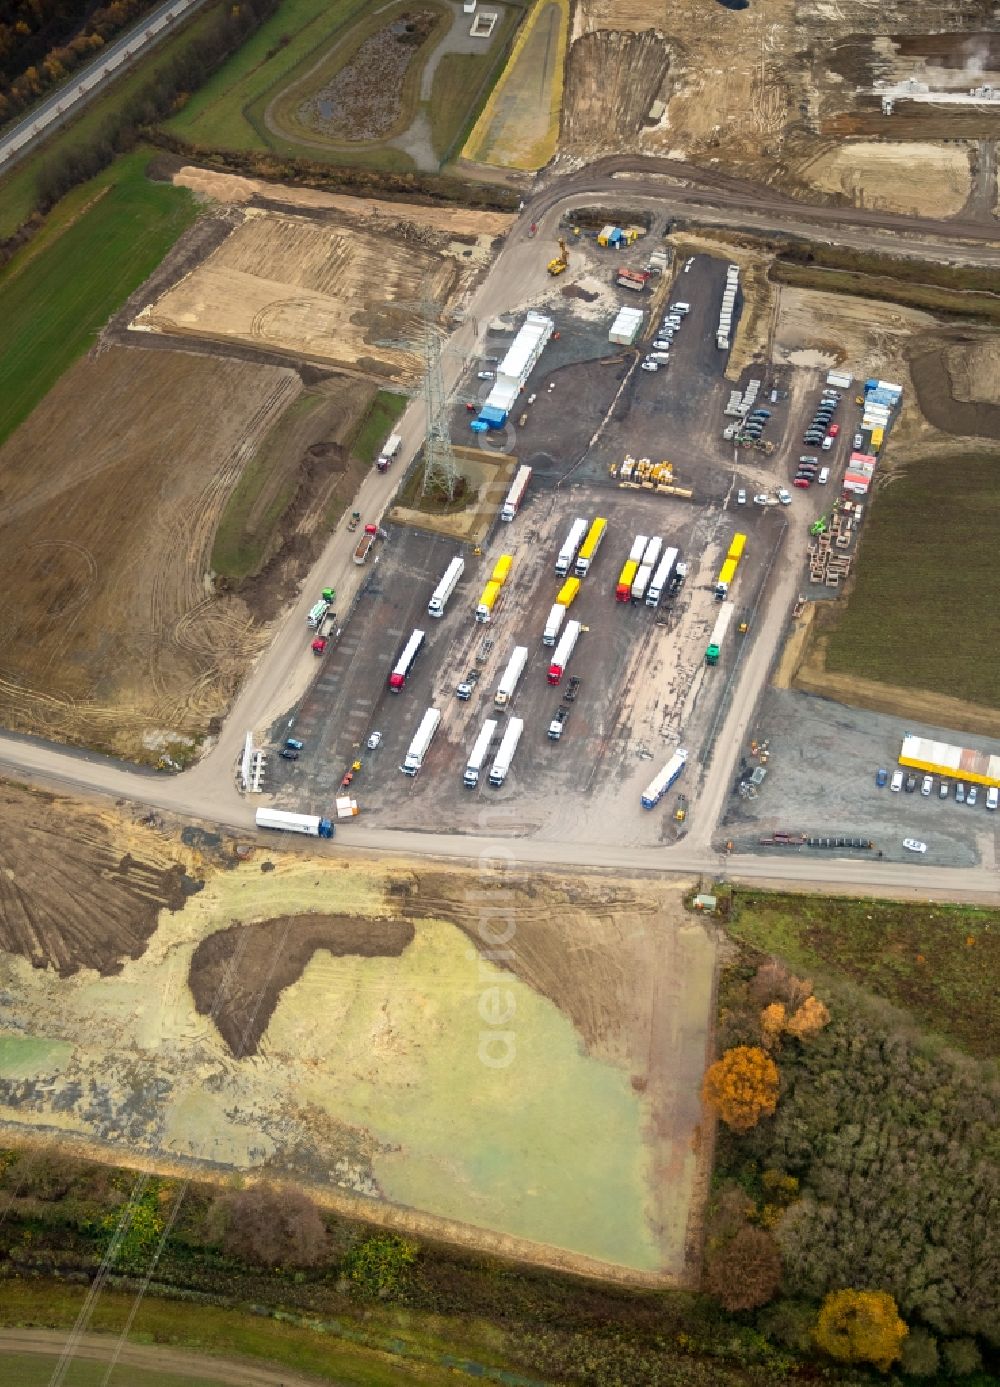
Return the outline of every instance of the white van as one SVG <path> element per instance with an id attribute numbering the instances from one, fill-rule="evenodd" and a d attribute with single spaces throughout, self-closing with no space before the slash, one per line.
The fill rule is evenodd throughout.
<path id="1" fill-rule="evenodd" d="M 892 792 L 900 792 L 902 788 L 904 780 L 904 776 L 902 770 L 896 770 L 891 777 L 890 788 Z"/>
<path id="2" fill-rule="evenodd" d="M 997 786 L 988 787 L 986 798 L 986 808 L 989 810 L 997 810 L 1000 799 L 1000 791 Z"/>
<path id="3" fill-rule="evenodd" d="M 827 484 L 830 470 L 828 466 L 825 466 L 820 469 L 817 479 L 818 484 Z"/>

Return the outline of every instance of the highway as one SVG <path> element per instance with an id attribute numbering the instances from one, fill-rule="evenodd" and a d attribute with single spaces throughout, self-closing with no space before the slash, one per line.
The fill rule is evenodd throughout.
<path id="1" fill-rule="evenodd" d="M 80 69 L 64 84 L 34 107 L 16 124 L 0 138 L 0 172 L 5 171 L 49 134 L 75 115 L 129 65 L 135 61 L 191 14 L 205 0 L 168 0 L 133 28 L 102 49 L 98 57 Z"/>
<path id="2" fill-rule="evenodd" d="M 525 865 L 583 870 L 723 875 L 731 879 L 934 899 L 1000 901 L 996 873 L 988 867 L 945 869 L 922 864 L 789 856 L 721 855 L 712 839 L 729 791 L 737 759 L 797 591 L 799 563 L 789 529 L 774 563 L 775 580 L 759 619 L 710 762 L 690 807 L 690 832 L 675 846 L 644 850 L 625 845 L 482 838 L 348 825 L 333 844 L 282 842 L 282 848 L 335 853 L 372 852 L 474 861 L 501 848 Z M 354 541 L 341 522 L 302 586 L 300 597 L 274 631 L 272 641 L 247 678 L 217 740 L 192 769 L 175 776 L 158 774 L 28 738 L 0 734 L 0 768 L 25 781 L 82 795 L 116 799 L 247 834 L 253 827 L 254 803 L 237 791 L 236 768 L 248 729 L 263 737 L 276 719 L 296 706 L 317 670 L 304 635 L 306 615 L 318 590 L 329 584 L 337 589 L 336 609 L 345 614 L 368 573 L 353 563 Z M 547 285 L 543 247 L 553 236 L 559 215 L 583 200 L 627 191 L 611 172 L 583 171 L 532 198 L 451 337 L 441 360 L 446 391 L 454 390 L 466 360 L 480 348 L 487 321 L 537 298 Z M 352 505 L 366 522 L 379 520 L 395 493 L 401 471 L 411 462 L 426 433 L 426 407 L 421 396 L 412 401 L 397 428 L 404 441 L 398 461 L 387 474 L 368 472 Z M 650 192 L 647 181 L 628 200 L 662 208 L 678 200 L 675 190 Z M 922 244 L 925 254 L 937 254 L 938 223 L 927 222 Z M 832 210 L 793 204 L 803 220 Z M 734 192 L 723 179 L 708 179 L 715 196 Z M 975 254 L 1000 257 L 1000 247 L 976 244 Z M 538 222 L 538 236 L 528 237 L 530 221 Z M 727 214 L 746 224 L 745 212 Z"/>

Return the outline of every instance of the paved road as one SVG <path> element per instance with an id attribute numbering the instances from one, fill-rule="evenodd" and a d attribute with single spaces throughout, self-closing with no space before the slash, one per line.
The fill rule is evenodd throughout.
<path id="1" fill-rule="evenodd" d="M 37 105 L 0 139 L 0 171 L 5 171 L 46 136 L 75 116 L 127 66 L 133 63 L 195 10 L 205 0 L 167 0 L 138 25 L 104 48 L 96 59 L 77 71 L 69 81 Z"/>
<path id="2" fill-rule="evenodd" d="M 798 558 L 790 552 L 790 531 L 775 562 L 775 577 L 690 818 L 691 833 L 675 847 L 639 850 L 610 844 L 603 848 L 527 840 L 505 840 L 520 862 L 581 869 L 724 874 L 733 879 L 810 884 L 934 898 L 999 900 L 997 876 L 987 868 L 956 870 L 913 864 L 744 856 L 722 859 L 712 845 L 712 835 L 727 796 L 737 758 L 798 585 Z M 0 735 L 0 763 L 24 779 L 85 794 L 108 796 L 244 832 L 252 827 L 254 806 L 236 790 L 236 767 L 248 729 L 263 735 L 280 715 L 296 705 L 317 670 L 306 636 L 305 617 L 319 589 L 329 584 L 337 589 L 337 610 L 346 612 L 369 571 L 353 564 L 354 541 L 341 524 L 302 587 L 302 593 L 243 686 L 217 742 L 196 767 L 177 777 L 154 775 L 89 755 L 8 735 Z M 606 200 L 612 191 L 625 193 L 629 186 L 613 179 L 605 160 L 596 175 L 588 169 L 539 194 L 526 209 L 449 342 L 442 364 L 446 390 L 455 386 L 467 358 L 479 348 L 486 322 L 511 306 L 528 302 L 546 287 L 547 247 L 562 211 L 589 195 Z M 357 850 L 471 860 L 498 847 L 496 841 L 351 826 L 326 851 Z M 399 470 L 409 464 L 426 432 L 425 405 L 420 397 L 411 403 L 397 428 L 404 440 L 399 460 L 384 477 L 373 470 L 364 478 L 354 504 L 366 522 L 379 520 L 397 487 Z M 789 205 L 789 200 L 721 176 L 704 179 L 714 197 L 756 196 L 759 204 Z M 651 195 L 649 181 L 640 181 L 634 197 L 661 208 L 672 205 L 685 190 L 661 188 Z M 934 255 L 941 223 L 903 219 L 909 228 L 924 226 L 924 239 L 913 242 Z M 857 222 L 862 213 L 851 209 L 806 208 L 791 204 L 799 218 L 831 213 Z M 1000 256 L 1000 250 L 980 243 L 971 249 L 978 257 Z M 747 216 L 720 208 L 720 213 L 746 224 Z M 526 230 L 532 219 L 539 224 L 538 237 L 530 239 Z M 880 224 L 893 225 L 901 219 L 886 216 Z M 630 161 L 655 164 L 660 173 L 665 161 Z"/>

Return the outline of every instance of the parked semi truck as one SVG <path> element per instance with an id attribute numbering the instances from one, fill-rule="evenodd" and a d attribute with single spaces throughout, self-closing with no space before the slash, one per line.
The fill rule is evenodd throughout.
<path id="1" fill-rule="evenodd" d="M 683 771 L 687 758 L 688 753 L 685 749 L 679 748 L 667 764 L 641 794 L 641 803 L 643 808 L 650 809 L 654 808 L 666 792 L 676 781 Z"/>
<path id="2" fill-rule="evenodd" d="M 450 562 L 429 601 L 428 608 L 428 614 L 433 617 L 439 618 L 443 616 L 447 602 L 454 591 L 464 571 L 465 561 L 461 556 L 456 556 Z"/>
<path id="3" fill-rule="evenodd" d="M 550 610 L 542 636 L 542 645 L 549 647 L 554 646 L 567 613 L 567 608 L 557 601 Z"/>
<path id="4" fill-rule="evenodd" d="M 567 578 L 560 588 L 556 598 L 556 602 L 567 608 L 571 606 L 580 589 L 581 584 L 581 580 L 575 576 Z"/>
<path id="5" fill-rule="evenodd" d="M 321 599 L 311 608 L 307 616 L 307 623 L 313 630 L 318 630 L 329 611 L 331 605 L 328 600 Z"/>
<path id="6" fill-rule="evenodd" d="M 364 527 L 364 532 L 358 544 L 353 557 L 355 564 L 364 565 L 376 541 L 378 533 L 377 526 L 369 524 Z"/>
<path id="7" fill-rule="evenodd" d="M 642 535 L 637 535 L 634 540 L 629 556 L 629 560 L 635 562 L 637 566 L 641 564 L 645 550 L 649 542 L 649 537 Z"/>
<path id="8" fill-rule="evenodd" d="M 715 599 L 720 602 L 724 600 L 735 577 L 740 560 L 744 553 L 746 542 L 746 535 L 738 532 L 733 537 L 714 590 Z"/>
<path id="9" fill-rule="evenodd" d="M 507 725 L 489 774 L 489 784 L 495 788 L 501 787 L 504 783 L 511 766 L 524 726 L 523 720 L 512 716 Z"/>
<path id="10" fill-rule="evenodd" d="M 555 565 L 555 571 L 557 575 L 564 576 L 569 573 L 570 569 L 574 564 L 580 548 L 588 530 L 586 519 L 576 517 L 573 522 L 560 550 Z"/>
<path id="11" fill-rule="evenodd" d="M 725 602 L 718 615 L 709 639 L 705 655 L 706 664 L 710 666 L 717 666 L 720 656 L 721 647 L 733 617 L 735 608 L 732 603 Z"/>
<path id="12" fill-rule="evenodd" d="M 673 575 L 670 580 L 668 592 L 669 596 L 675 596 L 682 588 L 690 567 L 687 562 L 682 561 L 678 561 L 675 566 Z"/>
<path id="13" fill-rule="evenodd" d="M 487 719 L 478 735 L 471 752 L 463 776 L 463 784 L 469 788 L 476 788 L 494 736 L 499 724 L 495 719 Z"/>
<path id="14" fill-rule="evenodd" d="M 411 777 L 416 775 L 419 771 L 441 720 L 441 713 L 439 709 L 430 706 L 425 712 L 407 752 L 401 769 L 403 773 Z"/>
<path id="15" fill-rule="evenodd" d="M 523 464 L 517 471 L 501 508 L 500 519 L 505 522 L 511 522 L 517 513 L 523 500 L 529 484 L 532 473 L 532 467 Z"/>
<path id="16" fill-rule="evenodd" d="M 503 554 L 498 559 L 491 576 L 491 581 L 495 581 L 501 585 L 505 584 L 511 571 L 513 563 L 513 556 L 509 554 Z"/>
<path id="17" fill-rule="evenodd" d="M 528 656 L 528 648 L 523 646 L 515 646 L 497 688 L 494 698 L 495 708 L 501 709 L 507 706 L 513 696 L 526 664 Z"/>
<path id="18" fill-rule="evenodd" d="M 331 820 L 324 817 L 294 813 L 266 808 L 257 808 L 255 817 L 257 828 L 276 830 L 301 834 L 314 837 L 330 838 L 334 836 L 335 829 Z"/>
<path id="19" fill-rule="evenodd" d="M 657 565 L 646 592 L 645 600 L 647 606 L 656 608 L 667 591 L 679 553 L 676 546 L 665 550 Z"/>
<path id="20" fill-rule="evenodd" d="M 638 569 L 631 588 L 631 601 L 638 603 L 644 600 L 653 575 L 653 568 L 651 564 L 643 562 Z"/>
<path id="21" fill-rule="evenodd" d="M 475 618 L 478 623 L 487 624 L 492 621 L 492 614 L 497 601 L 502 590 L 502 584 L 491 579 L 484 589 L 475 612 Z"/>
<path id="22" fill-rule="evenodd" d="M 629 559 L 622 568 L 615 592 L 616 600 L 623 603 L 631 601 L 632 585 L 638 572 L 639 566 L 637 561 Z"/>
<path id="23" fill-rule="evenodd" d="M 559 685 L 574 650 L 581 630 L 581 622 L 569 620 L 556 648 L 547 675 L 547 682 L 551 685 Z"/>
<path id="24" fill-rule="evenodd" d="M 578 554 L 574 570 L 576 577 L 583 578 L 588 573 L 602 541 L 607 529 L 607 519 L 598 516 L 592 523 Z"/>
<path id="25" fill-rule="evenodd" d="M 642 567 L 648 565 L 651 570 L 655 570 L 656 565 L 663 547 L 663 539 L 659 536 L 654 536 L 648 540 L 644 550 L 641 562 Z"/>
<path id="26" fill-rule="evenodd" d="M 385 473 L 400 451 L 402 444 L 402 437 L 398 434 L 392 433 L 386 441 L 376 461 L 377 470 L 381 473 Z"/>
<path id="27" fill-rule="evenodd" d="M 388 684 L 390 691 L 397 694 L 405 687 L 406 681 L 412 671 L 416 659 L 423 647 L 426 639 L 425 632 L 419 629 L 414 629 L 407 641 L 390 674 Z"/>

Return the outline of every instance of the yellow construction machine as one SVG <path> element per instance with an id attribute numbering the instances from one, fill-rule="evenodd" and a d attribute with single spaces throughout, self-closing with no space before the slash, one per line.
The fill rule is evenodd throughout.
<path id="1" fill-rule="evenodd" d="M 558 276 L 566 270 L 568 265 L 568 255 L 566 243 L 561 237 L 558 242 L 560 252 L 559 256 L 549 261 L 547 267 L 548 273 L 553 276 Z"/>

